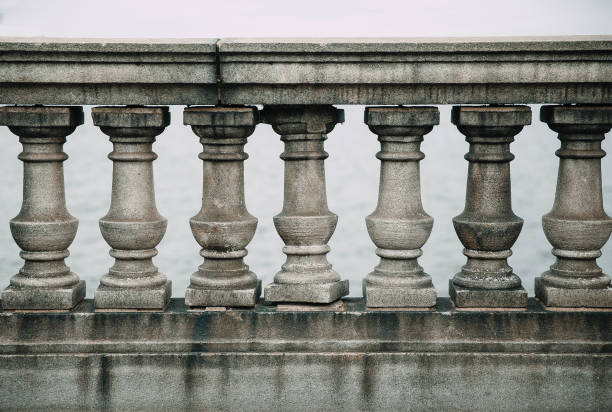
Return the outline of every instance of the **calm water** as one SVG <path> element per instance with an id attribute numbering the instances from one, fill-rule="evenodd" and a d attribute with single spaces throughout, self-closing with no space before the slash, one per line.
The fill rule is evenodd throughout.
<path id="1" fill-rule="evenodd" d="M 363 219 L 374 210 L 377 200 L 379 161 L 373 156 L 380 149 L 376 138 L 363 123 L 363 107 L 344 107 L 347 121 L 331 132 L 325 148 L 330 155 L 326 167 L 329 208 L 339 216 L 338 226 L 330 242 L 329 260 L 343 277 L 351 281 L 351 296 L 361 295 L 361 280 L 378 262 Z M 182 107 L 172 109 L 172 125 L 160 136 L 154 147 L 159 156 L 155 164 L 157 207 L 169 220 L 166 236 L 159 246 L 155 263 L 173 282 L 173 296 L 183 296 L 191 274 L 201 262 L 199 248 L 190 231 L 188 221 L 201 207 L 202 164 L 196 155 L 202 150 L 198 140 L 188 127 L 182 125 Z M 426 136 L 422 148 L 427 157 L 421 163 L 423 204 L 426 211 L 435 219 L 433 231 L 420 262 L 433 279 L 440 296 L 447 296 L 447 281 L 466 261 L 450 219 L 461 212 L 464 204 L 467 162 L 462 158 L 468 147 L 463 137 L 450 122 L 450 106 L 441 106 L 441 124 Z M 100 276 L 113 264 L 107 246 L 100 234 L 97 221 L 107 212 L 110 201 L 112 163 L 106 158 L 112 147 L 106 136 L 94 127 L 87 107 L 85 124 L 69 137 L 65 149 L 71 158 L 64 164 L 68 210 L 80 220 L 79 231 L 70 250 L 69 267 L 87 281 L 87 296 L 92 297 Z M 515 213 L 525 219 L 523 230 L 514 248 L 510 262 L 532 296 L 534 279 L 552 263 L 551 249 L 542 232 L 540 218 L 552 207 L 558 159 L 553 155 L 559 144 L 555 134 L 537 120 L 539 107 L 534 105 L 534 124 L 525 128 L 511 147 L 516 159 L 512 162 L 513 206 Z M 279 138 L 268 125 L 260 125 L 245 147 L 250 156 L 246 163 L 245 189 L 248 209 L 260 221 L 246 261 L 265 284 L 269 283 L 285 259 L 281 251 L 283 245 L 274 228 L 272 218 L 282 208 L 283 162 L 278 158 L 283 148 Z M 0 209 L 3 223 L 0 227 L 0 283 L 4 288 L 22 264 L 9 230 L 8 220 L 17 214 L 21 203 L 22 167 L 16 156 L 22 150 L 17 138 L 4 127 L 0 129 L 3 140 Z M 605 157 L 603 163 L 604 203 L 612 213 L 612 159 Z M 612 273 L 612 242 L 608 242 L 598 263 L 608 273 Z M 608 138 L 603 147 L 609 151 L 612 146 Z"/>

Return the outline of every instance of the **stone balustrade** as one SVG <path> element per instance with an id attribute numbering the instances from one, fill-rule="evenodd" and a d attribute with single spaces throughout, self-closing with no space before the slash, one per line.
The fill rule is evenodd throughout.
<path id="1" fill-rule="evenodd" d="M 478 346 L 484 337 L 533 340 L 533 347 L 523 342 L 517 352 L 537 352 L 546 357 L 542 372 L 559 367 L 537 339 L 542 318 L 562 324 L 564 315 L 550 315 L 559 309 L 571 313 L 583 329 L 569 334 L 578 342 L 566 351 L 590 354 L 592 375 L 609 380 L 611 367 L 612 281 L 597 261 L 612 231 L 612 219 L 605 214 L 602 194 L 601 143 L 612 127 L 612 36 L 561 38 L 433 39 L 267 39 L 219 39 L 174 41 L 25 39 L 0 39 L 0 121 L 23 143 L 23 201 L 20 213 L 10 221 L 10 230 L 25 262 L 3 290 L 0 321 L 21 328 L 30 340 L 36 319 L 26 312 L 69 312 L 49 320 L 59 331 L 48 340 L 69 340 L 70 326 L 57 326 L 78 313 L 92 319 L 85 327 L 100 340 L 97 320 L 122 322 L 120 340 L 132 341 L 146 324 L 189 316 L 172 297 L 172 282 L 152 263 L 168 222 L 156 209 L 153 176 L 153 142 L 171 122 L 167 105 L 184 105 L 183 121 L 199 138 L 203 148 L 203 192 L 201 209 L 189 222 L 204 261 L 190 277 L 183 308 L 198 313 L 225 310 L 229 314 L 203 315 L 212 325 L 206 343 L 190 342 L 191 352 L 237 351 L 312 351 L 331 369 L 338 365 L 325 351 L 383 351 L 396 345 L 404 352 L 427 352 L 421 343 L 444 340 L 440 330 L 426 332 L 414 322 L 427 322 L 430 327 L 467 328 L 470 341 L 461 346 L 446 340 L 439 351 L 513 352 L 512 344 Z M 380 142 L 380 184 L 376 210 L 364 220 L 380 261 L 374 269 L 363 268 L 363 301 L 347 299 L 349 282 L 333 269 L 326 256 L 338 218 L 327 206 L 324 142 L 345 119 L 339 104 L 365 104 L 364 121 Z M 82 105 L 93 105 L 92 121 L 112 142 L 112 192 L 109 211 L 98 223 L 115 263 L 101 278 L 92 303 L 85 299 L 85 284 L 65 263 L 79 223 L 66 208 L 62 163 L 68 159 L 62 145 L 84 122 Z M 528 297 L 520 277 L 507 262 L 524 223 L 511 206 L 510 144 L 534 122 L 529 104 L 543 104 L 538 115 L 561 140 L 556 194 L 552 210 L 541 219 L 556 262 L 542 262 L 535 282 L 536 300 Z M 468 262 L 456 274 L 448 273 L 450 301 L 438 298 L 430 277 L 418 262 L 437 217 L 427 214 L 421 202 L 419 163 L 426 157 L 419 147 L 434 126 L 451 121 L 469 144 L 465 209 L 452 221 Z M 273 223 L 284 244 L 286 259 L 271 284 L 264 285 L 244 262 L 259 220 L 247 211 L 244 194 L 245 145 L 260 123 L 269 124 L 284 143 L 284 202 Z M 267 342 L 234 350 L 213 340 L 216 332 L 222 342 L 232 334 L 219 325 L 239 318 L 252 323 L 234 325 L 242 340 L 264 335 Z M 354 408 L 374 408 L 371 376 L 364 372 L 361 391 L 365 400 Z M 88 347 L 85 338 L 69 351 L 102 353 L 101 373 L 105 373 L 105 342 Z M 23 353 L 11 338 L 0 342 L 0 358 Z M 342 337 L 320 331 L 338 326 L 356 342 L 341 345 L 329 343 Z M 281 330 L 315 327 L 311 348 L 302 347 L 307 335 Z M 589 405 L 597 408 L 612 401 L 603 388 Z M 311 317 L 282 316 L 281 305 L 291 306 Z M 451 119 L 440 118 L 437 105 L 453 104 Z M 107 378 L 114 386 L 131 373 L 122 370 Z M 416 328 L 423 342 L 414 343 L 403 328 Z M 340 317 L 334 319 L 305 312 L 330 310 Z M 164 312 L 125 318 L 120 312 Z M 555 333 L 546 343 L 553 347 L 564 338 Z M 353 385 L 343 377 L 330 377 L 336 384 Z M 456 316 L 452 322 L 437 319 L 449 312 Z M 522 318 L 531 329 L 521 336 Z M 179 333 L 190 336 L 189 327 L 182 325 Z M 267 322 L 281 322 L 265 333 Z M 290 389 L 278 387 L 279 400 Z M 478 315 L 495 312 L 495 319 Z M 496 366 L 507 361 L 494 357 Z M 364 345 L 371 338 L 377 345 Z"/>
<path id="2" fill-rule="evenodd" d="M 262 284 L 243 262 L 258 220 L 247 212 L 244 197 L 244 146 L 262 118 L 284 140 L 285 182 L 283 211 L 273 219 L 288 259 L 263 294 L 269 303 L 330 304 L 348 294 L 348 285 L 325 259 L 338 217 L 327 209 L 323 143 L 336 124 L 343 121 L 343 111 L 329 105 L 278 106 L 266 104 L 261 112 L 254 106 L 190 106 L 184 110 L 184 123 L 191 126 L 203 145 L 204 179 L 202 209 L 189 221 L 205 262 L 193 275 L 185 296 L 189 307 L 248 307 L 257 304 Z M 451 119 L 471 146 L 465 157 L 469 163 L 465 210 L 452 220 L 468 262 L 449 282 L 449 294 L 457 308 L 525 308 L 528 294 L 506 261 L 524 223 L 511 210 L 510 143 L 532 119 L 529 106 L 454 106 Z M 65 210 L 62 165 L 68 156 L 60 150 L 65 139 L 83 119 L 81 107 L 25 106 L 0 107 L 0 122 L 20 137 L 25 151 L 18 156 L 24 163 L 24 194 L 22 211 L 11 222 L 11 230 L 26 262 L 5 291 L 2 299 L 4 310 L 70 310 L 84 298 L 84 283 L 63 264 L 77 229 L 77 220 Z M 99 223 L 116 263 L 101 279 L 94 300 L 97 310 L 163 310 L 171 297 L 171 282 L 151 263 L 168 221 L 156 210 L 152 163 L 157 157 L 151 145 L 170 122 L 168 107 L 140 106 L 92 108 L 93 123 L 109 136 L 115 150 L 108 156 L 114 162 L 111 207 Z M 541 117 L 558 133 L 561 141 L 558 189 L 553 210 L 543 218 L 543 228 L 558 261 L 536 281 L 537 297 L 547 306 L 612 308 L 610 279 L 595 262 L 612 231 L 612 221 L 602 209 L 601 142 L 612 126 L 612 106 L 542 106 Z M 435 220 L 422 210 L 418 162 L 425 157 L 419 148 L 424 135 L 440 122 L 438 108 L 422 106 L 382 106 L 365 108 L 365 122 L 382 143 L 380 189 L 377 210 L 365 220 L 381 261 L 362 283 L 367 307 L 434 307 L 437 297 L 430 278 L 417 262 Z"/>

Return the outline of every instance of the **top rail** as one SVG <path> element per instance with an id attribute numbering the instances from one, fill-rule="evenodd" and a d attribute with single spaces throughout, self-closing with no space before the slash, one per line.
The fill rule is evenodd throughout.
<path id="1" fill-rule="evenodd" d="M 209 104 L 464 104 L 565 103 L 612 104 L 612 35 L 604 36 L 453 38 L 366 38 L 268 39 L 264 38 L 192 39 L 69 39 L 47 38 L 0 38 L 0 104 L 173 104 L 186 105 Z"/>

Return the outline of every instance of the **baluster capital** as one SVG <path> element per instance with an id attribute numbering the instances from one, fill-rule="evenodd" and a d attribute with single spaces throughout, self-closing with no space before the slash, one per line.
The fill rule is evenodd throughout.
<path id="1" fill-rule="evenodd" d="M 401 106 L 396 107 L 388 106 L 383 106 L 379 107 L 366 107 L 364 114 L 364 123 L 367 124 L 371 131 L 379 136 L 422 136 L 430 132 L 434 126 L 439 124 L 439 111 L 436 107 L 420 106 L 411 107 Z"/>
<path id="2" fill-rule="evenodd" d="M 612 127 L 612 106 L 580 106 L 558 105 L 546 105 L 541 107 L 540 114 L 540 120 L 548 124 L 552 131 L 562 134 L 558 137 L 563 140 L 566 134 L 583 134 L 583 139 L 598 139 L 598 134 L 606 134 Z"/>
<path id="3" fill-rule="evenodd" d="M 253 106 L 208 106 L 204 107 L 189 107 L 184 109 L 183 118 L 183 123 L 192 127 L 193 132 L 199 137 L 209 139 L 245 139 L 251 135 L 260 121 L 259 110 Z"/>
<path id="4" fill-rule="evenodd" d="M 493 138 L 498 137 L 502 138 L 502 142 L 508 140 L 512 141 L 512 138 L 521 131 L 524 126 L 531 124 L 532 118 L 531 108 L 527 106 L 453 106 L 451 113 L 451 121 L 466 138 L 468 142 L 479 137 L 484 137 Z"/>
<path id="5" fill-rule="evenodd" d="M 166 126 L 170 125 L 170 113 L 168 107 L 139 107 L 101 106 L 92 109 L 92 117 L 94 125 L 98 126 L 102 132 L 110 137 L 154 137 L 162 133 Z"/>
<path id="6" fill-rule="evenodd" d="M 283 105 L 281 106 L 265 106 L 262 112 L 262 122 L 271 125 L 274 131 L 280 135 L 307 134 L 319 134 L 323 135 L 331 132 L 334 128 L 336 124 L 344 122 L 344 111 L 333 106 L 329 105 Z"/>
<path id="7" fill-rule="evenodd" d="M 74 239 L 78 226 L 78 220 L 68 213 L 65 201 L 63 168 L 62 164 L 68 157 L 63 151 L 64 139 L 83 123 L 83 112 L 81 107 L 39 106 L 0 106 L 0 125 L 6 125 L 14 133 L 18 135 L 24 151 L 17 157 L 24 162 L 23 195 L 22 207 L 18 215 L 10 221 L 11 234 L 22 251 L 20 255 L 25 261 L 24 265 L 11 280 L 11 284 L 2 294 L 2 305 L 7 310 L 69 310 L 78 304 L 85 297 L 85 283 L 63 262 L 69 255 L 68 248 Z"/>
<path id="8" fill-rule="evenodd" d="M 84 118 L 82 107 L 78 106 L 5 106 L 0 108 L 0 125 L 8 126 L 13 133 L 21 137 L 33 137 L 37 138 L 52 137 L 65 137 L 73 133 L 76 127 L 83 124 Z"/>

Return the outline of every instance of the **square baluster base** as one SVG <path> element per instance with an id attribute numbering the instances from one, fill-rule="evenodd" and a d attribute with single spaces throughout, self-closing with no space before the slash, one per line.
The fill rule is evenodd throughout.
<path id="1" fill-rule="evenodd" d="M 94 303 L 96 310 L 111 311 L 136 310 L 139 311 L 163 311 L 171 299 L 171 287 L 172 283 L 169 279 L 164 285 L 154 288 L 116 288 L 100 285 L 95 292 Z"/>
<path id="2" fill-rule="evenodd" d="M 267 302 L 286 302 L 309 303 L 330 303 L 339 299 L 344 296 L 348 295 L 349 291 L 349 280 L 342 280 L 333 283 L 315 284 L 285 284 L 273 283 L 266 286 L 264 292 L 264 297 Z"/>
<path id="3" fill-rule="evenodd" d="M 85 281 L 80 280 L 76 285 L 64 288 L 19 288 L 12 286 L 8 286 L 2 293 L 2 303 L 3 309 L 8 311 L 13 310 L 21 311 L 36 310 L 55 310 L 68 311 L 76 306 L 84 299 L 86 291 Z"/>
<path id="4" fill-rule="evenodd" d="M 449 295 L 454 304 L 458 308 L 526 308 L 527 304 L 527 292 L 522 286 L 514 289 L 493 290 L 489 289 L 470 289 L 455 285 L 451 279 L 449 282 Z"/>
<path id="5" fill-rule="evenodd" d="M 612 308 L 612 288 L 610 287 L 603 289 L 580 289 L 558 288 L 548 285 L 542 281 L 540 277 L 535 277 L 535 292 L 536 296 L 545 306 L 552 307 L 594 308 Z"/>
<path id="6" fill-rule="evenodd" d="M 253 307 L 257 302 L 261 294 L 261 280 L 258 280 L 257 284 L 254 288 L 246 289 L 204 289 L 190 286 L 186 289 L 185 296 L 185 305 L 191 308 L 200 307 Z"/>
<path id="7" fill-rule="evenodd" d="M 389 287 L 368 284 L 364 279 L 363 284 L 363 293 L 366 307 L 392 308 L 397 307 L 416 307 L 429 308 L 436 305 L 437 294 L 433 287 L 427 288 Z"/>

